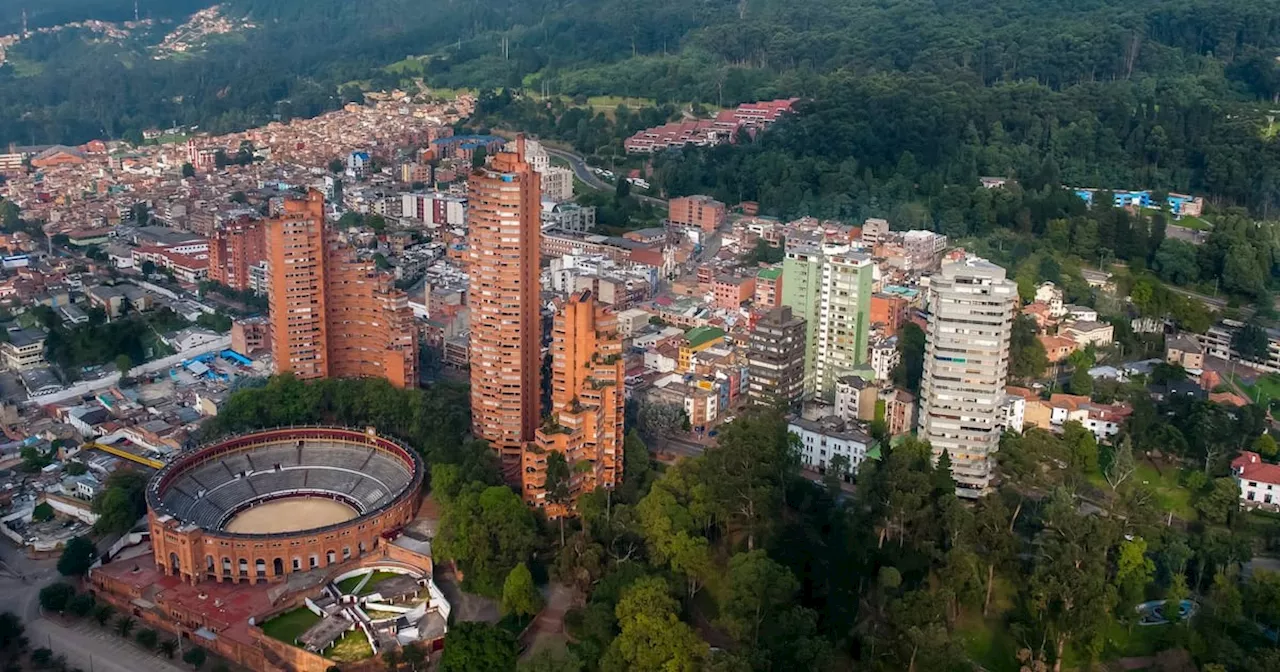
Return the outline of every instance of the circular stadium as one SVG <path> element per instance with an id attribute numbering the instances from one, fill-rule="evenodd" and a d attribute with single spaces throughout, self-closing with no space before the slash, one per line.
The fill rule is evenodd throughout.
<path id="1" fill-rule="evenodd" d="M 157 565 L 164 572 L 195 582 L 203 580 L 260 582 L 282 580 L 289 574 L 337 565 L 370 552 L 414 518 L 424 474 L 423 463 L 415 451 L 374 432 L 332 427 L 305 427 L 262 431 L 221 440 L 182 455 L 158 472 L 149 482 L 147 496 L 152 543 Z"/>

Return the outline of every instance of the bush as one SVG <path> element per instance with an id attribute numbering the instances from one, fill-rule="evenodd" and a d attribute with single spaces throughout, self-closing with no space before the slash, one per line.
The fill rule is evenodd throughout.
<path id="1" fill-rule="evenodd" d="M 146 649 L 151 650 L 155 648 L 158 642 L 158 635 L 156 631 L 151 629 L 143 629 L 137 633 L 135 637 L 136 641 Z"/>
<path id="2" fill-rule="evenodd" d="M 92 594 L 86 593 L 82 593 L 76 595 L 69 600 L 66 607 L 66 611 L 75 616 L 83 618 L 93 613 L 96 606 L 96 602 Z"/>
<path id="3" fill-rule="evenodd" d="M 68 604 L 76 593 L 75 588 L 70 584 L 63 582 L 58 582 L 45 587 L 40 590 L 39 597 L 41 607 L 46 610 L 60 613 L 66 610 Z"/>
<path id="4" fill-rule="evenodd" d="M 183 661 L 198 669 L 207 661 L 207 654 L 202 648 L 193 648 L 185 653 L 183 656 Z"/>
<path id="5" fill-rule="evenodd" d="M 46 502 L 42 502 L 35 506 L 32 513 L 32 520 L 36 522 L 43 522 L 51 520 L 55 517 L 55 512 L 51 505 Z"/>

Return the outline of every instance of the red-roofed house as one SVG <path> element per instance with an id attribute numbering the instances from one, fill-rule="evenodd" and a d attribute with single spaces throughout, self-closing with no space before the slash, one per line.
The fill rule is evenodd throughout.
<path id="1" fill-rule="evenodd" d="M 1078 344 L 1072 339 L 1063 337 L 1048 335 L 1040 335 L 1038 337 L 1045 349 L 1049 364 L 1056 364 L 1064 361 L 1073 353 L 1078 349 Z"/>
<path id="2" fill-rule="evenodd" d="M 1266 507 L 1273 510 L 1280 509 L 1280 466 L 1263 462 L 1259 454 L 1249 451 L 1243 451 L 1232 463 L 1232 472 L 1238 483 L 1242 508 Z"/>

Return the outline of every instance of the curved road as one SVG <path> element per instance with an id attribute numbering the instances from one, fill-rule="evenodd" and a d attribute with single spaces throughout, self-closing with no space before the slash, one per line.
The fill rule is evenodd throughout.
<path id="1" fill-rule="evenodd" d="M 598 190 L 612 190 L 616 187 L 600 179 L 587 165 L 583 157 L 573 153 L 543 145 L 544 149 L 548 154 L 564 160 L 569 163 L 577 178 L 589 187 Z M 667 208 L 667 201 L 659 198 L 637 194 L 632 194 L 638 201 L 660 207 Z"/>

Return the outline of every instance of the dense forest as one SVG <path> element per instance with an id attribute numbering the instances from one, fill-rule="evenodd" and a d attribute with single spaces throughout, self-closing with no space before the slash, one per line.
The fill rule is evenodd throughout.
<path id="1" fill-rule="evenodd" d="M 632 3 L 621 0 L 535 0 L 453 3 L 386 0 L 352 3 L 341 0 L 231 0 L 223 11 L 252 19 L 260 28 L 216 42 L 203 52 L 178 59 L 153 60 L 145 49 L 163 36 L 165 25 L 121 43 L 92 43 L 73 31 L 38 36 L 11 50 L 16 64 L 0 69 L 0 142 L 77 142 L 104 135 L 112 137 L 178 121 L 217 131 L 262 122 L 274 117 L 312 114 L 341 103 L 343 85 L 394 86 L 417 74 L 429 84 L 478 88 L 514 86 L 566 95 L 611 94 L 721 104 L 781 95 L 820 97 L 849 77 L 902 73 L 976 87 L 1015 82 L 1055 92 L 1090 83 L 1128 82 L 1141 87 L 1150 78 L 1204 77 L 1213 83 L 1209 101 L 1271 101 L 1280 91 L 1274 56 L 1280 41 L 1280 20 L 1265 0 L 1093 1 L 1034 0 L 901 2 L 807 0 L 800 6 L 775 0 Z M 114 0 L 45 3 L 59 18 L 120 18 L 128 4 Z M 21 4 L 7 0 L 0 7 L 0 22 L 13 26 Z M 141 11 L 176 14 L 193 6 L 183 1 Z M 964 132 L 963 123 L 937 131 Z M 995 119 L 977 125 L 984 134 Z"/>

